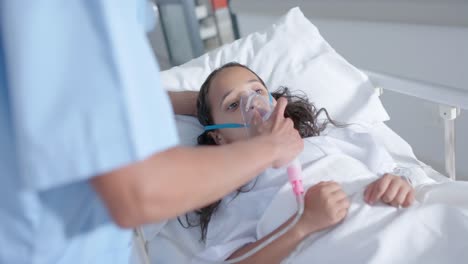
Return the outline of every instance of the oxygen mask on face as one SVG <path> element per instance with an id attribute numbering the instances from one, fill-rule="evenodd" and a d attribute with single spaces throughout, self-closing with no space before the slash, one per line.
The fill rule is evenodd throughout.
<path id="1" fill-rule="evenodd" d="M 255 122 L 263 122 L 267 120 L 270 116 L 274 108 L 272 102 L 272 96 L 266 97 L 254 92 L 250 92 L 241 96 L 239 105 L 243 120 L 243 122 L 248 131 L 248 136 L 254 136 L 252 128 L 256 125 Z"/>
<path id="2" fill-rule="evenodd" d="M 247 128 L 247 132 L 249 136 L 255 136 L 250 132 L 251 124 L 254 119 L 262 122 L 267 120 L 270 116 L 274 108 L 273 105 L 273 98 L 270 93 L 267 98 L 253 91 L 251 92 L 245 93 L 240 97 L 239 106 L 242 116 L 242 123 L 229 123 L 209 125 L 205 126 L 203 130 L 207 131 L 230 128 Z"/>

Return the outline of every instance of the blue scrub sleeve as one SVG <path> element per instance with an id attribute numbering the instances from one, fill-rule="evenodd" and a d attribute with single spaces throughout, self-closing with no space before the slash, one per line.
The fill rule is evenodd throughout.
<path id="1" fill-rule="evenodd" d="M 13 119 L 22 185 L 25 189 L 44 190 L 79 181 L 110 171 L 142 159 L 178 144 L 178 139 L 171 105 L 168 96 L 161 86 L 159 78 L 159 70 L 148 42 L 134 1 L 16 1 L 3 1 L 0 13 L 0 27 L 5 57 L 6 78 Z"/>

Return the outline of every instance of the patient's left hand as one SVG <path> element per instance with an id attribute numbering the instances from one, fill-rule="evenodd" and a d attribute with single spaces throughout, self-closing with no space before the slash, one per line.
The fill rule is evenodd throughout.
<path id="1" fill-rule="evenodd" d="M 390 174 L 385 174 L 383 177 L 375 181 L 367 186 L 364 195 L 364 199 L 367 203 L 372 204 L 380 200 L 381 200 L 385 203 L 396 207 L 400 206 L 407 207 L 413 203 L 415 196 L 413 187 L 402 177 Z"/>

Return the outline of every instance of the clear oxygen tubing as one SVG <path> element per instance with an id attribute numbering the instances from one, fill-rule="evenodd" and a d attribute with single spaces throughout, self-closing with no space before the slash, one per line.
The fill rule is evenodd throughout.
<path id="1" fill-rule="evenodd" d="M 302 182 L 302 169 L 299 161 L 296 157 L 287 167 L 288 180 L 292 186 L 293 192 L 296 198 L 297 206 L 297 211 L 293 220 L 289 224 L 267 239 L 241 256 L 222 262 L 224 263 L 237 263 L 250 257 L 258 252 L 283 235 L 294 227 L 300 219 L 304 210 L 304 190 Z M 255 112 L 259 113 L 263 121 L 268 119 L 273 110 L 272 103 L 272 97 L 270 93 L 268 102 L 264 97 L 257 94 L 250 94 L 242 99 L 241 100 L 241 109 L 246 127 L 249 127 L 249 124 L 252 119 L 254 111 Z"/>
<path id="2" fill-rule="evenodd" d="M 240 262 L 250 257 L 258 252 L 283 235 L 294 227 L 300 219 L 304 211 L 304 190 L 302 182 L 302 169 L 299 161 L 296 157 L 287 167 L 288 179 L 292 187 L 293 192 L 296 198 L 297 206 L 297 211 L 293 220 L 286 226 L 279 230 L 273 235 L 241 256 L 222 262 L 228 264 Z M 263 121 L 266 121 L 270 116 L 273 110 L 272 104 L 273 99 L 270 93 L 268 99 L 256 93 L 250 93 L 241 97 L 240 104 L 241 110 L 244 121 L 243 124 L 230 123 L 226 124 L 220 124 L 208 126 L 205 127 L 205 131 L 228 128 L 250 128 L 250 123 L 255 112 L 261 116 Z M 205 259 L 202 260 L 209 262 Z"/>
<path id="3" fill-rule="evenodd" d="M 294 227 L 300 219 L 304 211 L 304 191 L 302 183 L 302 175 L 301 165 L 297 158 L 287 167 L 289 181 L 292 186 L 292 189 L 296 197 L 297 207 L 297 211 L 293 220 L 286 226 L 254 248 L 250 250 L 241 256 L 228 260 L 227 260 L 222 263 L 237 263 L 246 259 L 250 257 L 258 252 L 283 235 Z"/>

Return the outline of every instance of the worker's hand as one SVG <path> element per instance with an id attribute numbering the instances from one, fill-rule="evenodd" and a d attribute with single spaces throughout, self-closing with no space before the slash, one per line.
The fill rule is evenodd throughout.
<path id="1" fill-rule="evenodd" d="M 415 193 L 413 187 L 402 177 L 390 174 L 385 174 L 383 177 L 375 181 L 367 186 L 364 194 L 364 198 L 367 203 L 372 204 L 380 200 L 385 203 L 396 207 L 401 206 L 406 207 L 410 206 L 413 202 L 415 198 Z"/>
<path id="2" fill-rule="evenodd" d="M 308 189 L 305 195 L 305 206 L 303 214 L 297 225 L 301 232 L 308 234 L 322 230 L 335 225 L 344 219 L 347 214 L 350 203 L 346 195 L 339 184 L 332 181 L 321 182 Z"/>
<path id="3" fill-rule="evenodd" d="M 264 136 L 268 138 L 268 142 L 274 146 L 274 161 L 272 165 L 275 168 L 279 168 L 286 165 L 290 162 L 302 152 L 304 145 L 303 141 L 298 131 L 294 127 L 293 121 L 289 118 L 285 118 L 284 115 L 285 109 L 288 103 L 286 98 L 279 98 L 275 108 L 268 120 L 263 122 L 258 114 L 254 115 L 251 124 L 250 132 L 252 136 Z"/>

